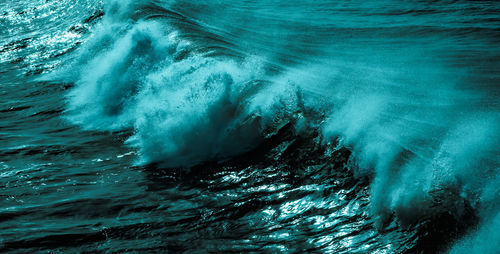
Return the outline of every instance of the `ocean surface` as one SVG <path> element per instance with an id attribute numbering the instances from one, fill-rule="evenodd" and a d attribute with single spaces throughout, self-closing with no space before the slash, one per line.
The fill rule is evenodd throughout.
<path id="1" fill-rule="evenodd" d="M 500 1 L 413 1 L 241 0 L 148 0 L 1 0 L 0 13 L 0 252 L 14 253 L 322 253 L 500 253 Z"/>

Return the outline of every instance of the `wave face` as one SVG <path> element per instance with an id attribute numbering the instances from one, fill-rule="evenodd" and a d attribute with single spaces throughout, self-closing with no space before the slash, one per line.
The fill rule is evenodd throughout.
<path id="1" fill-rule="evenodd" d="M 500 117 L 499 113 L 500 5 L 493 1 L 411 1 L 403 5 L 396 1 L 354 1 L 346 2 L 318 1 L 129 1 L 107 0 L 102 2 L 79 1 L 74 3 L 22 5 L 37 18 L 60 12 L 60 21 L 39 20 L 40 24 L 51 23 L 53 27 L 0 32 L 6 79 L 13 84 L 27 79 L 44 84 L 65 84 L 51 97 L 36 97 L 43 105 L 57 104 L 56 116 L 61 115 L 73 130 L 61 129 L 61 137 L 88 135 L 77 144 L 86 147 L 99 143 L 98 148 L 106 150 L 104 135 L 112 136 L 114 148 L 105 153 L 111 168 L 128 168 L 127 173 L 147 183 L 148 194 L 132 183 L 125 185 L 137 191 L 136 196 L 127 196 L 125 188 L 116 186 L 124 196 L 112 195 L 102 200 L 120 199 L 119 203 L 161 217 L 163 221 L 139 222 L 133 216 L 145 216 L 132 210 L 126 212 L 131 224 L 103 227 L 75 238 L 85 245 L 106 240 L 112 248 L 122 245 L 132 231 L 154 247 L 182 251 L 194 251 L 197 247 L 212 251 L 316 251 L 340 253 L 433 252 L 437 251 L 491 253 L 500 248 L 500 236 L 494 233 L 500 222 Z M 12 249 L 26 243 L 36 246 L 51 241 L 40 237 L 19 241 L 6 241 L 4 248 Z M 2 20 L 21 26 L 20 15 L 4 3 Z M 77 163 L 93 167 L 96 161 L 81 158 Z M 151 202 L 151 193 L 163 195 L 160 203 Z M 149 206 L 131 202 L 137 198 Z M 63 209 L 55 203 L 47 209 Z M 16 118 L 7 118 L 6 122 L 23 121 Z M 199 246 L 192 246 L 193 239 L 199 239 Z M 147 231 L 159 238 L 141 235 Z M 135 250 L 129 243 L 123 250 Z M 96 250 L 106 249 L 99 244 Z"/>

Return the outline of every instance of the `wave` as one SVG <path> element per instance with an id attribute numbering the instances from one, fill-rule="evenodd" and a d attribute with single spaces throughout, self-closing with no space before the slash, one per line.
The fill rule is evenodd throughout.
<path id="1" fill-rule="evenodd" d="M 446 213 L 460 221 L 471 215 L 468 211 L 471 207 L 479 218 L 479 229 L 453 247 L 450 251 L 460 253 L 469 246 L 477 246 L 477 253 L 487 250 L 486 234 L 493 241 L 500 242 L 498 236 L 489 233 L 498 222 L 499 200 L 499 108 L 494 96 L 499 90 L 491 85 L 474 85 L 482 80 L 480 71 L 455 63 L 473 61 L 468 57 L 445 57 L 449 53 L 443 43 L 436 42 L 401 44 L 392 38 L 394 32 L 380 34 L 378 47 L 371 42 L 339 48 L 347 45 L 342 38 L 336 43 L 326 43 L 331 36 L 318 38 L 319 44 L 306 43 L 303 38 L 285 43 L 278 34 L 284 30 L 288 40 L 294 40 L 294 28 L 283 27 L 285 18 L 262 28 L 268 36 L 252 38 L 266 19 L 252 21 L 251 16 L 255 11 L 235 12 L 229 27 L 208 25 L 205 20 L 214 19 L 209 7 L 196 18 L 194 5 L 175 3 L 106 1 L 104 16 L 86 43 L 78 49 L 76 60 L 57 74 L 59 79 L 68 79 L 76 84 L 68 96 L 67 119 L 86 128 L 109 131 L 133 129 L 133 135 L 125 142 L 138 150 L 140 164 L 157 163 L 163 167 L 190 167 L 211 160 L 223 160 L 250 150 L 288 124 L 292 124 L 297 135 L 312 131 L 320 132 L 320 143 L 334 151 L 340 147 L 349 147 L 353 152 L 354 172 L 358 177 L 371 176 L 371 208 L 382 229 L 394 215 L 404 227 L 441 213 Z M 237 29 L 238 20 L 252 24 Z M 379 24 L 380 28 L 368 30 L 373 34 L 387 26 Z M 268 19 L 274 16 L 261 10 L 261 15 Z M 449 42 L 449 37 L 440 37 L 445 42 Z M 430 34 L 431 39 L 442 35 Z"/>

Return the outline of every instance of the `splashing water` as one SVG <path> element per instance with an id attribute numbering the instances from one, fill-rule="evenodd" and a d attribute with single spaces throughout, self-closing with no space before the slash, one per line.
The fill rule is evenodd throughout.
<path id="1" fill-rule="evenodd" d="M 88 131 L 125 132 L 122 139 L 135 156 L 126 162 L 154 175 L 178 180 L 193 177 L 195 182 L 161 190 L 167 197 L 178 196 L 163 212 L 182 213 L 183 209 L 208 209 L 204 216 L 215 216 L 211 223 L 222 223 L 226 233 L 237 227 L 248 229 L 231 242 L 236 251 L 262 250 L 262 243 L 270 243 L 273 251 L 321 250 L 327 252 L 410 252 L 446 250 L 456 254 L 471 250 L 477 253 L 494 253 L 500 241 L 494 230 L 499 221 L 499 88 L 498 61 L 499 5 L 489 1 L 413 2 L 403 5 L 395 1 L 334 3 L 330 1 L 265 1 L 200 1 L 193 3 L 182 1 L 110 1 L 103 2 L 104 14 L 75 52 L 62 55 L 63 62 L 53 71 L 36 79 L 75 84 L 65 95 L 64 118 Z M 202 244 L 206 250 L 227 250 L 227 243 L 220 239 Z M 285 225 L 304 227 L 305 240 L 279 228 Z M 240 217 L 231 225 L 231 214 L 252 205 L 255 213 Z M 218 213 L 209 200 L 211 196 L 228 214 Z M 267 193 L 261 198 L 252 199 L 249 193 Z M 266 227 L 277 227 L 276 231 L 259 234 Z M 203 232 L 206 241 L 218 232 Z M 205 188 L 214 192 L 195 198 Z M 178 228 L 193 227 L 193 219 Z M 295 217 L 310 213 L 304 220 Z M 297 191 L 299 199 L 289 199 Z M 310 233 L 308 223 L 316 225 Z"/>

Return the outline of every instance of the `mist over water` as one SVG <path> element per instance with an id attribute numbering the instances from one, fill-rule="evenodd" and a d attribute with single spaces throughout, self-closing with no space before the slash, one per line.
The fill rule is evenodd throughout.
<path id="1" fill-rule="evenodd" d="M 76 172 L 75 178 L 110 176 L 101 182 L 117 192 L 104 191 L 90 180 L 91 190 L 72 189 L 72 195 L 83 195 L 72 204 L 61 209 L 62 196 L 53 194 L 54 203 L 42 206 L 50 219 L 53 209 L 67 213 L 93 192 L 102 197 L 95 207 L 110 214 L 81 218 L 82 234 L 75 236 L 75 227 L 60 229 L 56 234 L 18 240 L 3 239 L 4 248 L 11 251 L 26 243 L 36 249 L 59 248 L 57 236 L 71 234 L 75 244 L 64 248 L 92 245 L 95 250 L 126 250 L 147 251 L 144 246 L 152 245 L 150 250 L 193 251 L 314 251 L 338 253 L 431 253 L 442 251 L 453 253 L 496 253 L 500 236 L 494 232 L 500 222 L 499 166 L 500 122 L 499 109 L 500 5 L 493 1 L 411 1 L 405 4 L 398 2 L 264 1 L 110 1 L 61 4 L 81 6 L 81 17 L 65 16 L 66 23 L 54 28 L 50 38 L 73 38 L 49 42 L 41 35 L 6 33 L 2 35 L 2 66 L 6 66 L 2 97 L 25 106 L 2 105 L 8 141 L 1 158 L 7 180 L 25 170 L 16 160 L 28 161 L 36 168 L 54 163 L 60 151 L 45 159 L 49 164 L 40 164 L 17 143 L 42 146 L 37 138 L 17 141 L 12 137 L 38 124 L 25 120 L 23 110 L 44 108 L 51 120 L 42 120 L 43 134 L 55 132 L 43 141 L 50 151 L 57 144 L 59 150 L 67 150 L 72 143 L 85 152 L 63 156 L 64 166 Z M 29 219 L 29 209 L 6 204 L 2 211 L 5 218 L 4 231 L 12 218 Z M 9 5 L 0 5 L 4 20 L 23 26 Z M 46 93 L 32 101 L 15 87 Z M 48 22 L 33 13 L 40 29 Z M 137 245 L 123 244 L 136 235 Z M 106 165 L 101 172 L 95 166 L 103 161 Z M 66 13 L 55 5 L 50 12 Z M 121 209 L 108 207 L 117 200 Z M 61 52 L 47 56 L 35 52 Z M 146 216 L 148 222 L 138 222 L 137 218 Z M 188 244 L 197 238 L 198 246 Z M 49 87 L 61 87 L 50 93 Z M 9 230 L 11 238 L 19 234 Z"/>

